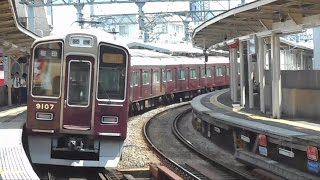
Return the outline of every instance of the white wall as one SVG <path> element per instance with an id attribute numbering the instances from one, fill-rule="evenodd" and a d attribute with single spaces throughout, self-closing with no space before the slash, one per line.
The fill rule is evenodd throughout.
<path id="1" fill-rule="evenodd" d="M 320 43 L 319 45 L 320 39 L 320 27 L 318 27 L 313 29 L 313 37 L 314 47 L 314 51 L 313 68 L 315 70 L 320 70 Z"/>

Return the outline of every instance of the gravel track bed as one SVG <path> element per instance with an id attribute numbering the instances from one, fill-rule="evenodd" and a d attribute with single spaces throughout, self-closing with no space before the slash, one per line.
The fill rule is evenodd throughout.
<path id="1" fill-rule="evenodd" d="M 134 116 L 129 118 L 128 123 L 128 128 L 127 137 L 124 143 L 123 153 L 122 154 L 122 158 L 119 163 L 117 168 L 120 169 L 145 168 L 148 168 L 150 164 L 154 163 L 159 164 L 160 160 L 154 152 L 149 146 L 144 137 L 143 128 L 145 123 L 156 115 L 160 113 L 169 109 L 184 105 L 190 102 L 184 102 L 167 106 L 158 108 L 147 112 L 141 115 Z"/>
<path id="2" fill-rule="evenodd" d="M 213 166 L 208 162 L 197 155 L 196 153 L 189 149 L 176 138 L 171 129 L 173 121 L 179 114 L 186 110 L 192 106 L 185 106 L 183 107 L 177 108 L 173 110 L 170 110 L 156 117 L 149 123 L 149 127 L 147 130 L 148 135 L 151 141 L 154 145 L 156 147 L 169 158 L 179 164 L 183 166 L 187 163 L 190 164 L 194 164 L 202 166 L 207 167 L 214 170 L 217 174 L 218 177 L 220 173 L 221 175 L 225 174 Z"/>
<path id="3" fill-rule="evenodd" d="M 245 165 L 236 160 L 232 154 L 228 152 L 216 145 L 211 141 L 203 136 L 201 133 L 194 129 L 193 125 L 192 124 L 192 113 L 190 112 L 181 117 L 182 119 L 179 120 L 177 125 L 179 131 L 182 135 L 185 138 L 190 142 L 191 142 L 194 147 L 198 149 L 202 152 L 227 164 L 231 166 L 236 166 L 240 168 L 245 168 Z"/>

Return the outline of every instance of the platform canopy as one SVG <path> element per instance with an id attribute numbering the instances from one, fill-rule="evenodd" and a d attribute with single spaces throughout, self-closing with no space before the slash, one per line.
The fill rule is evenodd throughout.
<path id="1" fill-rule="evenodd" d="M 234 39 L 248 39 L 251 35 L 255 34 L 260 37 L 269 36 L 273 33 L 280 33 L 287 34 L 301 32 L 309 28 L 320 25 L 320 0 L 259 0 L 235 8 L 225 12 L 203 23 L 194 30 L 192 35 L 193 39 L 193 45 L 203 49 L 214 49 L 236 41 Z"/>
<path id="2" fill-rule="evenodd" d="M 203 55 L 203 51 L 200 49 L 192 47 L 192 45 L 190 44 L 178 44 L 160 43 L 149 43 L 132 41 L 127 43 L 128 47 L 132 49 L 147 49 L 158 52 L 173 55 L 186 55 L 190 54 L 197 55 Z"/>
<path id="3" fill-rule="evenodd" d="M 30 31 L 28 30 L 19 23 L 15 6 L 15 0 L 1 0 L 0 3 L 0 47 L 4 48 L 5 54 L 6 55 L 10 55 L 18 57 L 21 56 L 28 54 L 31 46 L 33 42 L 38 36 Z"/>

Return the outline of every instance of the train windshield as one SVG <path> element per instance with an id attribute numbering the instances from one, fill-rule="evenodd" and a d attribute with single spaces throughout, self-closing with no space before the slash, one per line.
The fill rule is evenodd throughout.
<path id="1" fill-rule="evenodd" d="M 38 44 L 35 48 L 33 54 L 33 72 L 32 89 L 32 93 L 34 96 L 55 97 L 59 97 L 60 95 L 61 66 L 62 42 L 52 42 L 50 43 L 46 43 Z"/>
<path id="2" fill-rule="evenodd" d="M 124 50 L 118 48 L 105 45 L 100 46 L 99 68 L 99 72 L 98 91 L 97 98 L 100 100 L 124 100 L 125 91 L 126 71 L 127 60 L 127 56 Z"/>

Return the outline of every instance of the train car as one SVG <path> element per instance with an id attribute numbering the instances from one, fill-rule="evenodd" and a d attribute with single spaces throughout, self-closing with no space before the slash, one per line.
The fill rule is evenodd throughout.
<path id="1" fill-rule="evenodd" d="M 26 127 L 28 134 L 28 144 L 32 162 L 36 164 L 48 164 L 72 166 L 99 167 L 116 167 L 120 159 L 124 140 L 126 139 L 129 101 L 129 88 L 130 54 L 126 44 L 115 42 L 113 36 L 105 32 L 97 30 L 78 30 L 64 35 L 50 36 L 38 39 L 34 42 L 31 49 L 32 55 L 30 63 L 30 94 L 28 98 L 28 107 Z"/>
<path id="2" fill-rule="evenodd" d="M 131 71 L 132 77 L 130 102 L 131 102 L 131 111 L 140 111 L 163 102 L 168 103 L 175 101 L 193 97 L 201 93 L 223 88 L 229 86 L 229 76 L 226 72 L 229 67 L 229 60 L 227 57 L 217 56 L 210 56 L 207 63 L 204 62 L 204 58 L 198 57 L 174 56 L 147 50 L 135 49 L 130 49 L 132 66 Z"/>

